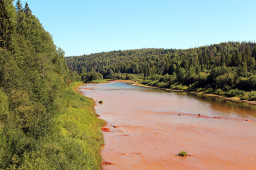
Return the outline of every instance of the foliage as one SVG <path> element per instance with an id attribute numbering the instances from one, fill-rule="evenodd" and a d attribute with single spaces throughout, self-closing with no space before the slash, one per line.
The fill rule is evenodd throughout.
<path id="1" fill-rule="evenodd" d="M 92 71 L 94 72 L 84 73 L 81 75 L 81 80 L 85 82 L 91 82 L 95 80 L 102 80 L 103 79 L 103 75 L 97 72 L 96 72 Z"/>
<path id="2" fill-rule="evenodd" d="M 94 108 L 94 102 L 90 99 L 79 95 L 74 93 L 74 89 L 80 85 L 80 83 L 74 83 L 68 90 L 68 96 L 65 97 L 68 107 L 66 111 L 62 114 L 56 118 L 59 128 L 61 137 L 60 138 L 68 145 L 64 153 L 68 153 L 69 158 L 66 163 L 65 169 L 99 169 L 101 166 L 101 159 L 100 155 L 101 145 L 103 145 L 103 138 L 101 128 L 105 122 L 97 118 Z M 70 89 L 73 88 L 73 90 Z"/>
<path id="3" fill-rule="evenodd" d="M 238 95 L 238 97 L 241 97 L 243 93 L 256 90 L 256 66 L 255 62 L 256 56 L 256 44 L 251 42 L 228 42 L 224 43 L 216 44 L 201 47 L 182 50 L 170 49 L 144 49 L 106 52 L 65 58 L 65 60 L 71 70 L 80 74 L 84 71 L 88 73 L 93 71 L 101 73 L 104 78 L 137 80 L 141 79 L 143 84 L 163 88 L 170 88 L 182 90 L 206 92 L 230 96 Z M 250 101 L 254 97 L 251 94 Z M 234 92 L 238 90 L 241 92 Z"/>
<path id="4" fill-rule="evenodd" d="M 7 114 L 9 109 L 8 97 L 5 93 L 0 90 L 0 120 L 5 119 L 6 119 Z"/>
<path id="5" fill-rule="evenodd" d="M 104 122 L 98 119 L 94 112 L 92 100 L 85 98 L 74 92 L 74 85 L 71 86 L 72 81 L 79 80 L 81 76 L 74 72 L 70 72 L 64 60 L 64 51 L 56 48 L 49 33 L 45 31 L 39 20 L 33 14 L 26 2 L 24 9 L 19 0 L 17 1 L 16 12 L 11 0 L 0 0 L 0 169 L 99 169 L 101 165 L 100 149 L 103 142 L 101 127 Z"/>
<path id="6" fill-rule="evenodd" d="M 91 83 L 107 83 L 112 80 L 110 79 L 102 79 L 100 80 L 92 80 Z"/>
<path id="7" fill-rule="evenodd" d="M 180 151 L 178 154 L 178 156 L 182 156 L 183 157 L 187 156 L 187 152 L 185 151 Z"/>

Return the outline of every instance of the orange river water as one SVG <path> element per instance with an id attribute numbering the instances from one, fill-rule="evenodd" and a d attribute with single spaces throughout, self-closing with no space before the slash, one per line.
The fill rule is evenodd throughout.
<path id="1" fill-rule="evenodd" d="M 256 169 L 256 111 L 254 106 L 246 105 L 242 105 L 239 103 L 211 98 L 206 98 L 198 96 L 180 93 L 168 92 L 157 89 L 133 86 L 129 82 L 117 81 L 100 84 L 90 84 L 80 87 L 80 90 L 85 96 L 93 98 L 96 102 L 95 109 L 100 118 L 106 120 L 107 124 L 102 129 L 103 131 L 105 144 L 102 150 L 103 169 L 110 170 L 144 170 L 195 169 Z M 182 150 L 187 151 L 188 156 L 184 157 L 176 156 Z M 103 104 L 98 103 L 99 100 L 103 100 Z"/>

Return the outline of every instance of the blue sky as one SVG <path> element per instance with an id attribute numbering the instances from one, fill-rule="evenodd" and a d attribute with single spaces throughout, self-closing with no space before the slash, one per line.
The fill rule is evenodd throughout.
<path id="1" fill-rule="evenodd" d="M 70 1 L 66 0 L 21 0 L 22 4 L 28 3 L 34 15 L 38 17 L 46 30 L 50 32 L 56 45 L 64 50 L 67 56 L 81 55 L 105 51 L 147 48 L 189 48 L 229 41 L 250 41 L 254 42 L 256 39 L 256 12 L 255 8 L 256 4 L 256 0 L 216 0 L 212 1 L 204 0 L 109 0 L 74 0 Z"/>

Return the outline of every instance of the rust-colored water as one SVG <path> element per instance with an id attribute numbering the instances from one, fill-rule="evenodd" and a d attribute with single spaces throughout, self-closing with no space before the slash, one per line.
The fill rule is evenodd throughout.
<path id="1" fill-rule="evenodd" d="M 129 85 L 124 82 L 117 82 L 102 84 L 88 84 L 80 89 L 85 95 L 92 98 L 96 101 L 103 100 L 103 104 L 96 104 L 96 111 L 102 119 L 106 120 L 107 124 L 103 129 L 105 145 L 102 151 L 103 165 L 103 169 L 137 170 L 176 169 L 255 169 L 256 165 L 256 111 L 251 108 L 247 108 L 237 103 L 230 103 L 208 100 L 193 96 L 176 93 L 165 92 L 158 90 L 139 87 Z M 177 156 L 178 153 L 183 150 L 187 151 L 190 156 L 184 157 Z"/>

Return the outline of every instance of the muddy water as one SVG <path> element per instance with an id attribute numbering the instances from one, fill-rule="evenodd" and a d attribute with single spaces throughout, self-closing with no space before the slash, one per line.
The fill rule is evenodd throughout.
<path id="1" fill-rule="evenodd" d="M 212 98 L 178 93 L 167 92 L 155 89 L 133 86 L 126 82 L 112 82 L 104 84 L 88 84 L 80 88 L 85 95 L 94 99 L 97 103 L 95 108 L 97 113 L 103 119 L 107 121 L 107 125 L 103 129 L 105 145 L 102 151 L 102 157 L 104 162 L 103 169 L 120 169 L 124 170 L 129 169 L 155 169 L 241 169 L 255 169 L 256 165 L 256 108 L 254 106 Z M 190 156 L 184 157 L 177 156 L 178 153 L 183 150 L 187 151 Z M 103 100 L 103 104 L 98 104 L 98 100 Z"/>

